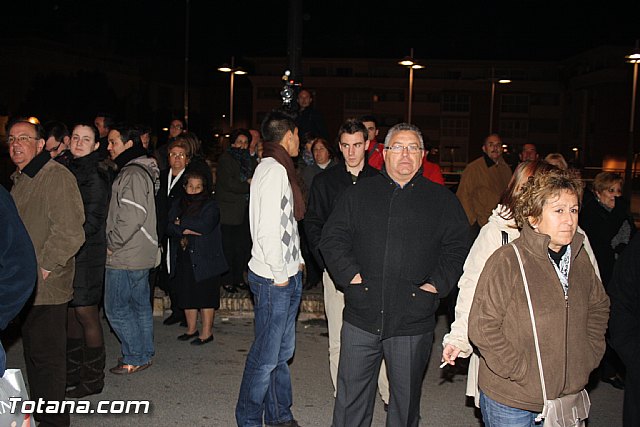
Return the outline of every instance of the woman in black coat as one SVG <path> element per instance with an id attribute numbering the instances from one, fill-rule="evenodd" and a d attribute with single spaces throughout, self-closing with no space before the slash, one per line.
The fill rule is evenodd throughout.
<path id="1" fill-rule="evenodd" d="M 84 206 L 85 222 L 83 226 L 85 234 L 85 242 L 77 254 L 75 260 L 74 295 L 68 310 L 67 375 L 67 397 L 78 398 L 101 392 L 104 384 L 104 375 L 105 353 L 103 335 L 98 306 L 102 297 L 106 257 L 106 239 L 105 230 L 110 192 L 109 174 L 99 150 L 98 131 L 93 124 L 78 124 L 73 129 L 70 146 L 70 150 L 73 156 L 69 168 L 76 178 Z"/>
<path id="2" fill-rule="evenodd" d="M 635 224 L 631 215 L 628 202 L 621 197 L 623 180 L 620 175 L 610 172 L 602 172 L 596 175 L 592 185 L 593 192 L 585 194 L 583 208 L 580 214 L 579 223 L 587 235 L 592 246 L 599 268 L 603 285 L 607 289 L 612 276 L 616 260 L 629 243 L 636 231 Z M 624 388 L 624 367 L 616 352 L 607 341 L 607 348 L 599 369 L 600 379 L 619 389 Z"/>
<path id="3" fill-rule="evenodd" d="M 170 274 L 171 286 L 177 289 L 178 307 L 184 309 L 188 330 L 177 338 L 183 342 L 193 338 L 191 345 L 202 345 L 213 341 L 213 324 L 216 310 L 220 304 L 220 275 L 227 270 L 227 264 L 223 253 L 220 226 L 220 214 L 217 204 L 205 189 L 207 185 L 206 177 L 197 172 L 185 172 L 185 195 L 173 205 L 169 213 L 169 219 L 166 232 L 171 237 L 170 252 Z M 197 319 L 198 309 L 201 313 L 202 329 L 200 333 L 197 329 Z"/>

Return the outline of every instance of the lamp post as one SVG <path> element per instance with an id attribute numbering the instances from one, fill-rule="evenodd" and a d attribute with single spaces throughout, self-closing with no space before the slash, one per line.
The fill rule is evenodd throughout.
<path id="1" fill-rule="evenodd" d="M 218 71 L 230 73 L 230 98 L 229 105 L 230 103 L 229 119 L 229 123 L 230 129 L 233 128 L 234 106 L 234 79 L 235 75 L 244 75 L 248 73 L 239 67 L 235 67 L 234 57 L 232 55 L 231 62 L 231 66 L 224 64 L 218 68 Z"/>
<path id="2" fill-rule="evenodd" d="M 410 51 L 410 56 L 404 58 L 397 64 L 407 67 L 409 70 L 409 95 L 408 102 L 407 123 L 411 124 L 412 110 L 413 88 L 413 75 L 414 69 L 421 69 L 425 67 L 417 63 L 413 57 L 413 47 Z"/>
<path id="3" fill-rule="evenodd" d="M 623 195 L 629 202 L 631 199 L 633 187 L 632 183 L 633 177 L 633 172 L 632 167 L 634 163 L 634 130 L 635 110 L 637 86 L 638 68 L 638 63 L 640 63 L 640 52 L 639 41 L 636 39 L 636 45 L 633 53 L 626 56 L 626 61 L 633 64 L 633 75 L 631 101 L 630 115 L 629 134 L 628 146 L 625 170 L 625 175 Z"/>
<path id="4" fill-rule="evenodd" d="M 501 79 L 495 78 L 494 73 L 494 69 L 492 66 L 491 71 L 491 75 L 490 79 L 491 85 L 490 110 L 489 127 L 489 134 L 493 134 L 493 119 L 494 111 L 495 93 L 496 83 L 501 84 L 507 84 L 512 82 L 508 79 Z"/>

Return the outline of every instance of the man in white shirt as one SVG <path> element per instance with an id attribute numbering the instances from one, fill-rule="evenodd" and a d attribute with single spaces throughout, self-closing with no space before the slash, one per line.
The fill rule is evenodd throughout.
<path id="1" fill-rule="evenodd" d="M 255 339 L 247 357 L 236 410 L 236 419 L 239 427 L 262 425 L 264 419 L 266 426 L 298 426 L 291 411 L 292 401 L 292 391 L 288 360 L 293 356 L 295 348 L 295 321 L 301 298 L 303 261 L 301 253 L 297 222 L 303 218 L 305 209 L 303 195 L 297 180 L 295 168 L 291 158 L 298 155 L 299 145 L 298 130 L 292 117 L 282 112 L 274 111 L 267 116 L 262 125 L 264 144 L 263 158 L 255 170 L 250 189 L 249 215 L 251 235 L 253 242 L 249 264 L 248 281 L 254 297 Z"/>

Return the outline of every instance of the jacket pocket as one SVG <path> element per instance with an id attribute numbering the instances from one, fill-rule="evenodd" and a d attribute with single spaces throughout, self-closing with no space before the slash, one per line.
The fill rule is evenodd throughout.
<path id="1" fill-rule="evenodd" d="M 439 301 L 436 294 L 422 290 L 417 286 L 412 286 L 413 288 L 408 293 L 406 309 L 407 323 L 410 324 L 418 324 L 426 322 L 435 312 L 439 304 Z"/>

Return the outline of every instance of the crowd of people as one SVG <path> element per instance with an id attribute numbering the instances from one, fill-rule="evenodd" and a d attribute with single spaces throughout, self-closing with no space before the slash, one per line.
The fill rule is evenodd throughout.
<path id="1" fill-rule="evenodd" d="M 198 347 L 213 342 L 215 315 L 222 293 L 250 292 L 254 300 L 255 337 L 246 361 L 235 412 L 238 426 L 297 426 L 288 364 L 295 351 L 295 326 L 303 290 L 322 285 L 328 329 L 329 372 L 334 388 L 333 426 L 370 426 L 378 390 L 391 427 L 419 425 L 422 382 L 431 351 L 440 300 L 448 306 L 450 331 L 443 339 L 442 365 L 464 366 L 468 396 L 473 396 L 486 426 L 535 425 L 549 400 L 582 392 L 592 371 L 597 370 L 601 380 L 625 391 L 624 426 L 638 425 L 639 372 L 631 362 L 640 345 L 637 258 L 638 237 L 628 202 L 621 197 L 622 178 L 608 171 L 598 174 L 589 189 L 558 152 L 540 159 L 535 144 L 524 145 L 514 171 L 504 160 L 501 135 L 491 133 L 482 144 L 482 155 L 465 168 L 455 192 L 448 188 L 438 165 L 428 160 L 429 147 L 418 127 L 402 122 L 391 127 L 380 142 L 377 119 L 370 115 L 344 120 L 333 143 L 320 114 L 313 109 L 311 90 L 300 90 L 298 117 L 280 109 L 270 112 L 258 129 L 234 129 L 216 159 L 205 158 L 200 139 L 179 119 L 172 120 L 166 142 L 152 145 L 148 127 L 118 123 L 102 112 L 93 123 L 44 123 L 17 118 L 7 126 L 9 154 L 16 167 L 10 196 L 0 192 L 3 215 L 2 256 L 20 254 L 16 269 L 0 268 L 0 328 L 19 314 L 31 398 L 58 401 L 101 393 L 104 386 L 106 362 L 100 307 L 121 344 L 121 355 L 108 370 L 114 375 L 130 375 L 152 366 L 154 355 L 152 300 L 156 286 L 170 295 L 171 313 L 162 323 L 187 327 L 176 339 Z M 69 414 L 36 413 L 40 425 L 69 426 Z M 4 369 L 4 353 L 0 346 L 0 374 Z"/>

